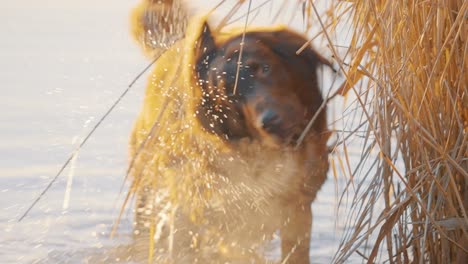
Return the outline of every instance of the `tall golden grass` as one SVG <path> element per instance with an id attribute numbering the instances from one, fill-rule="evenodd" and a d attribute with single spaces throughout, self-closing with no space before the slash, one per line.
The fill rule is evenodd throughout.
<path id="1" fill-rule="evenodd" d="M 370 150 L 376 150 L 378 154 L 371 175 L 364 177 L 367 183 L 359 183 L 352 207 L 353 221 L 349 222 L 350 230 L 344 237 L 334 261 L 343 262 L 352 254 L 359 254 L 370 263 L 385 261 L 392 263 L 468 263 L 468 143 L 468 111 L 467 38 L 468 2 L 461 0 L 406 1 L 400 0 L 376 0 L 372 1 L 335 1 L 326 16 L 316 16 L 328 40 L 336 59 L 348 81 L 339 92 L 354 92 L 367 122 L 366 142 L 361 158 L 368 159 Z M 350 46 L 345 58 L 340 57 L 328 35 L 333 33 L 333 26 L 350 18 L 352 22 Z M 384 202 L 383 209 L 376 208 L 377 200 L 383 198 Z M 317 11 L 312 2 L 308 0 L 309 10 Z M 360 79 L 365 79 L 360 86 L 354 85 Z M 363 247 L 371 248 L 366 252 L 361 251 Z M 307 12 L 313 16 L 314 12 Z"/>

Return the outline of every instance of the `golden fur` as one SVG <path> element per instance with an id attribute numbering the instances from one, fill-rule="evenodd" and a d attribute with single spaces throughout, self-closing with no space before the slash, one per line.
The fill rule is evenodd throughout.
<path id="1" fill-rule="evenodd" d="M 271 238 L 275 231 L 280 230 L 283 242 L 283 258 L 289 258 L 291 263 L 308 262 L 308 245 L 310 237 L 311 214 L 310 205 L 325 180 L 328 167 L 326 142 L 328 137 L 326 127 L 321 126 L 320 131 L 310 132 L 297 150 L 292 144 L 272 147 L 255 138 L 244 138 L 233 141 L 208 131 L 199 120 L 197 106 L 203 94 L 194 70 L 200 55 L 200 36 L 207 32 L 206 17 L 197 17 L 189 22 L 185 37 L 166 50 L 157 61 L 149 78 L 142 110 L 138 116 L 130 139 L 131 193 L 137 196 L 136 233 L 146 232 L 157 240 L 155 246 L 162 254 L 178 263 L 190 263 L 196 260 L 213 262 L 236 261 L 243 264 L 247 261 L 262 261 L 257 251 L 259 247 Z M 147 45 L 147 41 L 142 42 L 142 22 L 140 14 L 154 2 L 144 0 L 133 14 L 133 33 L 147 54 L 152 54 L 155 47 Z M 239 29 L 215 33 L 216 46 L 225 43 L 232 37 L 239 35 Z M 284 27 L 261 28 L 262 32 L 285 31 Z M 320 122 L 326 124 L 324 114 Z M 251 27 L 250 31 L 259 31 Z"/>

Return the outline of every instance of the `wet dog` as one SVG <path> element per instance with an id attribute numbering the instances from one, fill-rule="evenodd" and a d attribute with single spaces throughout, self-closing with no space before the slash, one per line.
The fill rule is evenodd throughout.
<path id="1" fill-rule="evenodd" d="M 132 185 L 130 192 L 137 196 L 136 234 L 146 230 L 157 242 L 155 248 L 170 254 L 170 258 L 177 263 L 262 262 L 259 250 L 278 230 L 281 240 L 282 260 L 288 263 L 309 263 L 309 248 L 312 220 L 311 204 L 326 179 L 328 163 L 326 110 L 317 80 L 317 69 L 327 62 L 309 46 L 297 56 L 296 52 L 307 40 L 301 35 L 282 27 L 258 30 L 250 29 L 246 32 L 232 31 L 213 33 L 204 17 L 188 26 L 187 36 L 164 53 L 158 60 L 149 81 L 142 112 L 138 116 L 130 142 Z M 310 129 L 305 129 L 313 119 Z"/>

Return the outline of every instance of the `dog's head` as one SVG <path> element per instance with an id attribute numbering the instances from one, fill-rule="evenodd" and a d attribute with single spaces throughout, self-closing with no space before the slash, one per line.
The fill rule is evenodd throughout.
<path id="1" fill-rule="evenodd" d="M 310 46 L 297 56 L 296 52 L 307 40 L 300 35 L 287 30 L 249 32 L 235 36 L 218 46 L 207 24 L 205 25 L 196 47 L 196 57 L 195 72 L 196 80 L 202 92 L 201 98 L 196 109 L 197 116 L 204 128 L 212 133 L 218 134 L 230 142 L 246 137 L 258 140 L 270 146 L 278 146 L 293 145 L 319 108 L 323 101 L 317 82 L 317 67 L 325 62 Z M 312 127 L 312 132 L 321 133 L 326 130 L 325 108 L 323 107 Z"/>

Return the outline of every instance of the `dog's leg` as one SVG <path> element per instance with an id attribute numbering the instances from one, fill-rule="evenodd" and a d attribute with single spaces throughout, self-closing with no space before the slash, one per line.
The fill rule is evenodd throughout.
<path id="1" fill-rule="evenodd" d="M 312 215 L 310 203 L 301 203 L 296 205 L 291 205 L 283 212 L 282 221 L 282 226 L 280 230 L 282 255 L 283 263 L 288 263 L 293 264 L 300 263 L 309 264 L 309 254 L 312 219 Z"/>
<path id="2" fill-rule="evenodd" d="M 155 196 L 154 191 L 149 188 L 145 186 L 136 194 L 135 207 L 134 237 L 140 239 L 143 237 L 146 239 L 149 237 L 149 228 L 152 218 L 155 218 L 156 212 L 154 202 Z"/>
<path id="3" fill-rule="evenodd" d="M 146 187 L 138 191 L 135 195 L 135 214 L 133 226 L 133 242 L 132 251 L 128 253 L 130 253 L 134 258 L 143 260 L 148 258 L 149 249 L 150 241 L 152 239 L 150 232 L 150 228 L 151 219 L 155 217 L 154 202 L 154 194 L 151 190 Z"/>

